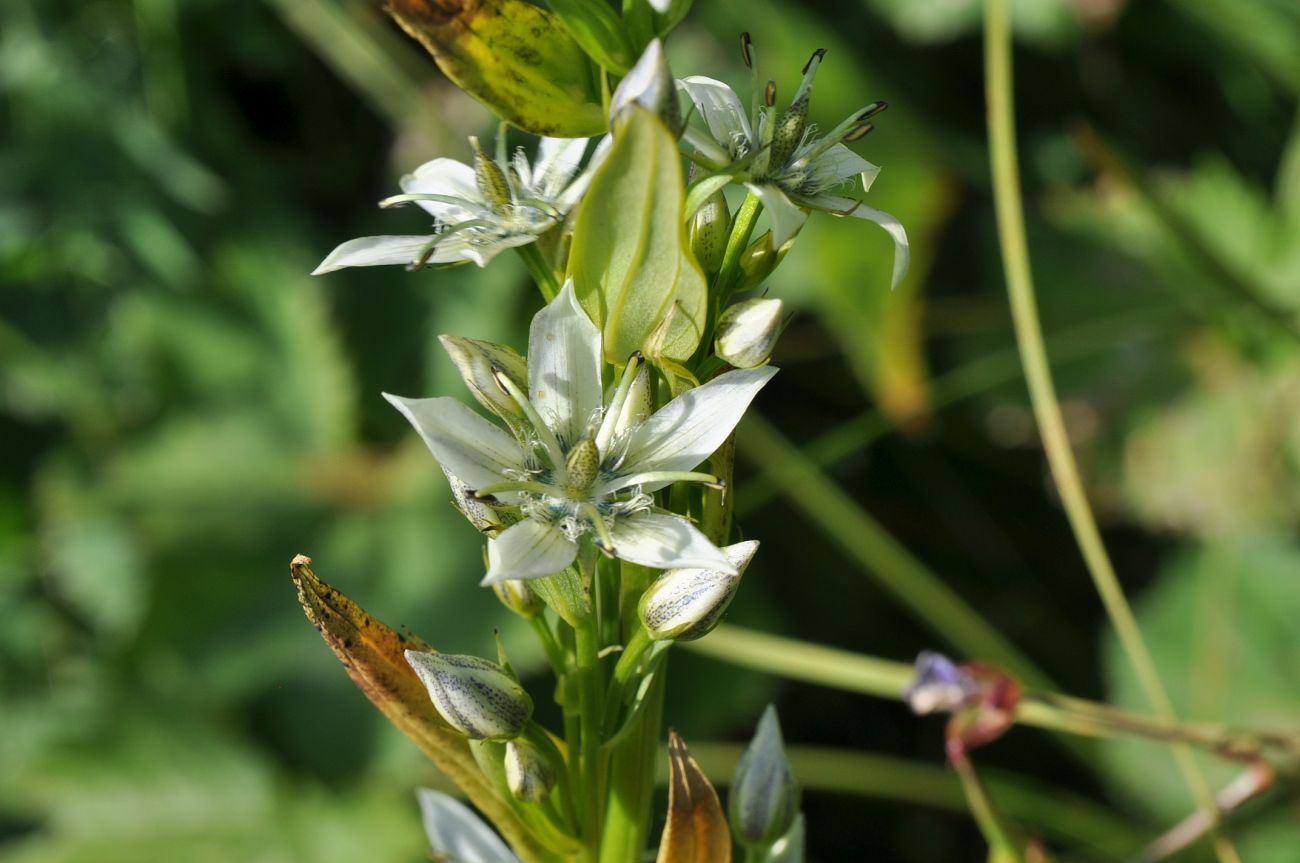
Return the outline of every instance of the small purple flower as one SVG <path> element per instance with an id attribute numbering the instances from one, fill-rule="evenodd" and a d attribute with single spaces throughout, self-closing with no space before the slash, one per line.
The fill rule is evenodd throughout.
<path id="1" fill-rule="evenodd" d="M 962 706 L 978 694 L 979 686 L 973 674 L 942 654 L 932 651 L 921 651 L 915 662 L 915 675 L 911 684 L 904 694 L 904 699 L 915 714 L 922 715 L 939 712 L 950 712 Z"/>

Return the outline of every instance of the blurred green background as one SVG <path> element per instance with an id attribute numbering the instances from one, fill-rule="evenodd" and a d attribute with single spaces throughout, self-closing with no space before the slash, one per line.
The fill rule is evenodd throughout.
<path id="1" fill-rule="evenodd" d="M 478 582 L 480 540 L 451 509 L 442 474 L 379 391 L 417 395 L 462 392 L 433 338 L 442 331 L 521 344 L 537 299 L 516 261 L 413 275 L 389 268 L 306 275 L 338 241 L 365 234 L 417 232 L 419 215 L 375 209 L 403 172 L 436 155 L 467 157 L 466 133 L 492 134 L 492 121 L 368 3 L 333 0 L 5 0 L 0 19 L 0 860 L 16 863 L 147 861 L 418 861 L 425 855 L 411 788 L 437 778 L 355 689 L 297 608 L 286 565 L 296 552 L 384 621 L 407 624 L 441 649 L 488 654 L 496 624 L 525 668 L 530 644 Z M 1300 10 L 1291 0 L 1027 0 L 1015 4 L 1020 141 L 1032 248 L 1048 341 L 1071 433 L 1119 570 L 1180 709 L 1188 717 L 1294 728 L 1300 721 Z M 889 239 L 865 223 L 814 217 L 772 287 L 798 310 L 775 360 L 784 369 L 757 404 L 780 434 L 754 423 L 743 433 L 738 498 L 744 532 L 764 542 L 730 622 L 905 661 L 927 646 L 963 654 L 960 637 L 881 586 L 882 575 L 906 591 L 928 572 L 943 580 L 1068 692 L 1140 706 L 1045 473 L 1010 330 L 989 196 L 977 0 L 766 0 L 737 4 L 702 1 L 669 45 L 676 73 L 723 76 L 745 92 L 736 34 L 752 30 L 760 68 L 788 93 L 813 48 L 828 47 L 812 108 L 823 126 L 878 97 L 892 106 L 858 150 L 885 168 L 870 197 L 909 226 L 915 262 L 906 285 L 888 293 Z M 775 701 L 804 776 L 812 860 L 974 861 L 983 847 L 942 764 L 941 721 L 913 719 L 902 706 L 779 680 L 678 652 L 666 715 L 693 746 L 745 741 L 765 702 Z M 1072 859 L 1112 859 L 1189 811 L 1167 750 L 1137 743 L 1067 751 L 1036 731 L 1018 731 L 978 755 L 1001 801 Z M 1300 836 L 1296 790 L 1286 782 L 1234 822 L 1249 863 L 1294 862 Z M 810 746 L 845 747 L 874 757 L 818 759 Z"/>

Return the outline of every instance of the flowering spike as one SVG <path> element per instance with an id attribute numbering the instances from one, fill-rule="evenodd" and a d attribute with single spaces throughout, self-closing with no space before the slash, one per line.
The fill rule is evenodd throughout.
<path id="1" fill-rule="evenodd" d="M 774 708 L 769 704 L 760 720 L 753 739 L 740 760 L 733 777 L 729 799 L 732 829 L 741 845 L 764 852 L 791 830 L 797 814 L 799 793 L 792 769 L 784 752 L 779 722 Z"/>
<path id="2" fill-rule="evenodd" d="M 449 725 L 471 739 L 490 740 L 508 740 L 517 737 L 524 729 L 532 714 L 533 704 L 528 694 L 510 674 L 496 664 L 478 657 L 406 650 L 405 654 L 407 661 L 424 684 L 434 706 Z"/>

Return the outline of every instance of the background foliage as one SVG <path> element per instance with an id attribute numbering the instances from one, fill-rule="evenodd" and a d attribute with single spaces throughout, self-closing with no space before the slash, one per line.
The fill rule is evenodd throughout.
<path id="1" fill-rule="evenodd" d="M 330 1 L 8 0 L 0 11 L 0 714 L 0 856 L 7 861 L 416 861 L 424 854 L 411 788 L 437 778 L 353 688 L 302 618 L 286 576 L 294 552 L 312 553 L 322 574 L 388 621 L 408 624 L 442 649 L 490 654 L 496 600 L 478 587 L 480 544 L 451 509 L 441 473 L 379 394 L 459 391 L 433 336 L 445 331 L 517 343 L 537 302 L 515 262 L 410 276 L 397 268 L 305 275 L 341 239 L 416 228 L 413 212 L 374 209 L 402 172 L 435 155 L 467 156 L 463 132 L 492 133 L 490 120 L 367 3 Z M 1016 5 L 1018 105 L 1033 251 L 1049 341 L 1071 428 L 1120 570 L 1180 709 L 1189 717 L 1285 726 L 1300 722 L 1300 543 L 1300 12 L 1284 0 L 1025 0 Z M 877 97 L 892 104 L 859 151 L 885 168 L 871 202 L 899 216 L 913 234 L 913 274 L 890 294 L 888 238 L 862 223 L 814 218 L 778 275 L 777 291 L 799 309 L 775 360 L 784 369 L 757 406 L 849 495 L 797 505 L 753 465 L 792 454 L 742 437 L 744 531 L 765 541 L 730 621 L 901 660 L 952 638 L 925 613 L 904 613 L 877 580 L 898 566 L 870 536 L 851 550 L 824 527 L 847 506 L 872 516 L 1069 692 L 1140 705 L 1050 489 L 1014 351 L 992 223 L 984 139 L 977 0 L 701 3 L 669 48 L 675 69 L 745 83 L 734 34 L 753 30 L 761 71 L 791 89 L 809 51 L 827 46 L 813 118 L 829 123 Z M 683 653 L 674 662 L 666 716 L 693 743 L 745 740 L 764 703 L 774 699 L 804 774 L 812 859 L 973 860 L 981 845 L 941 764 L 940 723 L 913 719 L 901 706 L 775 680 Z M 1020 730 L 981 755 L 1009 799 L 1063 801 L 1078 814 L 1106 806 L 1140 828 L 1164 825 L 1189 810 L 1166 749 L 1133 744 L 1082 757 Z M 1241 818 L 1242 854 L 1253 863 L 1293 859 L 1296 799 L 1285 786 Z M 852 747 L 872 757 L 835 763 L 800 745 Z M 515 665 L 527 668 L 526 637 L 506 628 Z"/>

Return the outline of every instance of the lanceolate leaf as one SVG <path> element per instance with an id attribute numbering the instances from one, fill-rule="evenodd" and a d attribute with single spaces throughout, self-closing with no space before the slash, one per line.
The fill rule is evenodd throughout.
<path id="1" fill-rule="evenodd" d="M 591 137 L 606 129 L 605 113 L 593 87 L 590 61 L 554 14 L 522 0 L 388 0 L 388 10 L 401 27 L 432 54 L 442 72 L 504 120 L 535 134 L 559 137 Z"/>
<path id="2" fill-rule="evenodd" d="M 657 863 L 731 863 L 731 837 L 728 825 L 716 792 L 676 731 L 669 730 L 669 757 L 670 767 L 668 816 L 658 852 Z"/>
<path id="3" fill-rule="evenodd" d="M 684 203 L 682 165 L 676 141 L 659 119 L 643 109 L 629 108 L 615 135 L 615 142 L 592 182 L 578 211 L 568 269 L 581 305 L 604 333 L 604 360 L 622 365 L 633 351 L 644 350 L 652 356 L 684 361 L 693 353 L 701 338 L 706 308 L 706 284 L 701 271 L 688 250 L 683 208 Z"/>
<path id="4" fill-rule="evenodd" d="M 500 830 L 526 863 L 545 859 L 518 816 L 501 801 L 476 764 L 466 739 L 452 730 L 434 708 L 424 686 L 405 658 L 404 650 L 430 650 L 429 646 L 417 637 L 401 634 L 374 618 L 341 592 L 319 579 L 310 568 L 311 559 L 299 554 L 291 563 L 291 572 L 301 603 L 310 621 L 342 662 L 355 683 L 398 729 L 408 736 L 432 760 Z"/>

